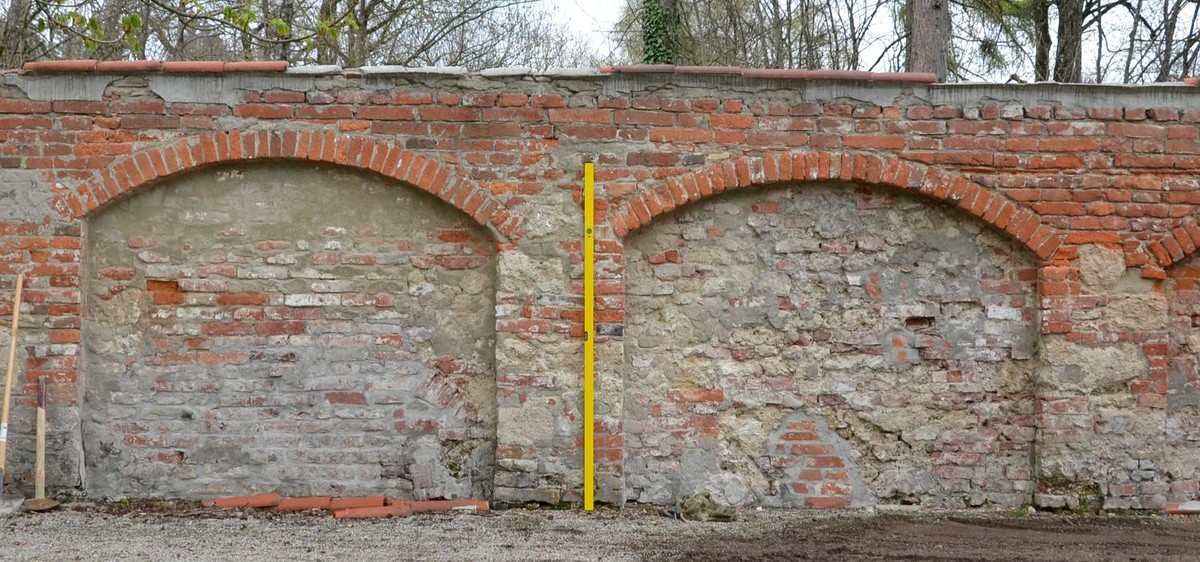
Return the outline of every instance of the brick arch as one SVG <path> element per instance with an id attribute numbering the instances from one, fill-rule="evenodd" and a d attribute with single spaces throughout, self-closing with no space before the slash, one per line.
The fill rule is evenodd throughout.
<path id="1" fill-rule="evenodd" d="M 1145 248 L 1164 270 L 1177 263 L 1184 261 L 1195 254 L 1200 244 L 1200 218 L 1190 218 L 1186 223 L 1173 229 L 1148 243 Z M 1164 272 L 1157 275 L 1151 274 L 1151 276 L 1166 277 Z M 1148 273 L 1144 267 L 1144 274 Z"/>
<path id="2" fill-rule="evenodd" d="M 369 170 L 414 186 L 461 210 L 502 240 L 514 241 L 521 234 L 519 218 L 507 212 L 491 193 L 469 180 L 461 170 L 404 149 L 384 139 L 325 131 L 295 130 L 259 130 L 250 132 L 234 131 L 208 133 L 146 148 L 118 159 L 98 172 L 96 180 L 73 189 L 65 189 L 56 196 L 53 205 L 60 214 L 68 218 L 84 218 L 101 209 L 108 203 L 161 179 L 214 164 L 255 160 L 301 160 L 332 163 L 353 168 Z"/>
<path id="3" fill-rule="evenodd" d="M 1036 213 L 1018 205 L 1007 198 L 970 180 L 963 175 L 918 163 L 902 160 L 892 155 L 835 151 L 769 152 L 761 156 L 743 156 L 729 159 L 667 180 L 664 184 L 636 195 L 608 216 L 616 236 L 623 238 L 656 218 L 690 202 L 697 201 L 725 191 L 788 181 L 846 180 L 893 187 L 949 203 L 1001 231 L 1006 232 L 1042 260 L 1049 258 L 1062 242 L 1062 235 L 1054 228 L 1042 222 Z"/>

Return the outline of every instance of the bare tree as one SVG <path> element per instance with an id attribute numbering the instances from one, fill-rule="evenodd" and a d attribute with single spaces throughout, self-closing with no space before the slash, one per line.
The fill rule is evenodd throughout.
<path id="1" fill-rule="evenodd" d="M 696 0 L 689 2 L 671 2 L 678 24 L 673 41 L 678 45 L 677 61 L 681 64 L 708 65 L 732 65 L 777 68 L 854 68 L 862 64 L 861 57 L 868 47 L 888 44 L 887 40 L 870 36 L 873 26 L 886 23 L 888 0 L 865 2 L 858 0 Z M 645 60 L 645 51 L 641 40 L 644 10 L 654 0 L 630 0 L 617 30 L 618 39 L 631 60 Z"/>
<path id="2" fill-rule="evenodd" d="M 1058 0 L 1058 43 L 1056 53 L 1054 79 L 1059 82 L 1077 82 L 1081 81 L 1082 65 L 1082 47 L 1084 27 L 1084 0 Z"/>
<path id="3" fill-rule="evenodd" d="M 109 59 L 193 59 L 244 60 L 281 59 L 296 63 L 338 64 L 349 67 L 376 64 L 494 66 L 565 66 L 591 63 L 587 41 L 555 22 L 540 0 L 259 0 L 231 3 L 226 0 L 97 0 L 15 0 L 31 7 L 26 15 L 5 19 L 5 34 L 13 24 L 52 46 L 42 52 L 15 56 L 16 63 L 36 57 L 85 57 Z"/>
<path id="4" fill-rule="evenodd" d="M 6 10 L 0 14 L 0 68 L 10 68 L 18 65 L 25 60 L 33 58 L 39 49 L 35 36 L 28 27 L 26 23 L 31 19 L 30 14 L 31 5 L 29 0 L 12 0 L 8 5 Z"/>

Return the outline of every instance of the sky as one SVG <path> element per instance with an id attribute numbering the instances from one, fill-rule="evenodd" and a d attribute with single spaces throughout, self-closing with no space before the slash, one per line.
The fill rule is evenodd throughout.
<path id="1" fill-rule="evenodd" d="M 553 13 L 559 13 L 567 22 L 569 28 L 577 33 L 588 36 L 599 52 L 608 52 L 609 48 L 605 32 L 612 29 L 619 18 L 621 9 L 625 5 L 625 0 L 545 0 L 544 4 L 547 9 Z"/>

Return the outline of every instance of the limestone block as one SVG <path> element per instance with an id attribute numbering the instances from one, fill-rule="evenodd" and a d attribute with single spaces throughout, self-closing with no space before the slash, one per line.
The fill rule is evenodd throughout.
<path id="1" fill-rule="evenodd" d="M 1104 318 L 1111 326 L 1123 330 L 1138 332 L 1149 332 L 1162 330 L 1166 328 L 1168 323 L 1168 303 L 1166 297 L 1161 294 L 1139 294 L 1114 297 L 1104 309 Z"/>
<path id="2" fill-rule="evenodd" d="M 1094 245 L 1089 245 L 1079 248 L 1079 265 L 1080 281 L 1087 290 L 1098 293 L 1105 293 L 1114 287 L 1124 274 L 1126 268 L 1124 253 L 1118 249 L 1112 249 Z"/>
<path id="3" fill-rule="evenodd" d="M 1149 365 L 1139 345 L 1126 342 L 1099 345 L 1083 344 L 1071 342 L 1061 337 L 1048 337 L 1042 341 L 1042 357 L 1047 366 L 1041 372 L 1041 387 L 1050 392 L 1076 392 L 1084 394 L 1105 394 L 1126 392 L 1128 382 L 1147 375 Z"/>

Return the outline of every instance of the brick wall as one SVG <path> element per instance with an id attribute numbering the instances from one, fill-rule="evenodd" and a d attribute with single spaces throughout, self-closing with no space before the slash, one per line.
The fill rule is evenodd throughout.
<path id="1" fill-rule="evenodd" d="M 51 380 L 51 484 L 103 494 L 194 495 L 280 486 L 408 489 L 415 495 L 490 494 L 499 501 L 575 501 L 581 487 L 581 171 L 584 160 L 598 163 L 597 459 L 599 499 L 664 502 L 701 487 L 746 504 L 865 505 L 878 502 L 1075 504 L 1098 497 L 1112 507 L 1156 508 L 1196 493 L 1189 385 L 1195 376 L 1191 259 L 1200 237 L 1194 211 L 1200 200 L 1200 97 L 1188 86 L 934 85 L 921 76 L 631 67 L 532 76 L 509 70 L 468 75 L 445 69 L 301 69 L 213 64 L 185 67 L 45 63 L 0 75 L 0 314 L 9 314 L 15 274 L 27 273 L 10 468 L 23 486 L 32 467 L 32 392 L 38 375 Z M 372 205 L 384 239 L 416 239 L 402 271 L 368 259 L 370 242 L 349 222 L 327 239 L 318 213 L 296 211 L 279 235 L 234 234 L 220 244 L 283 278 L 199 276 L 210 248 L 187 247 L 186 236 L 221 236 L 192 229 L 193 201 L 260 215 L 240 189 L 210 200 L 189 193 L 247 182 L 262 169 L 314 190 L 324 174 L 359 174 L 370 190 L 426 196 L 430 207 Z M 354 423 L 315 422 L 332 436 L 310 458 L 269 456 L 323 411 Z M 369 288 L 371 271 L 425 276 L 433 306 L 400 290 Z M 319 291 L 300 266 L 329 251 L 335 260 L 344 293 Z M 206 465 L 201 444 L 223 419 L 243 451 Z M 921 251 L 914 274 L 888 261 L 953 233 L 972 241 L 949 254 Z M 495 271 L 466 310 L 440 300 L 463 294 L 460 266 Z M 431 307 L 453 333 L 417 346 L 423 325 L 404 314 Z M 338 196 L 309 200 L 309 207 L 353 207 L 373 200 L 339 183 Z M 688 298 L 704 299 L 706 282 L 725 287 L 690 327 L 667 319 L 692 314 Z M 806 319 L 799 305 L 835 293 L 825 325 Z M 176 192 L 175 219 L 140 220 L 135 217 Z M 421 248 L 471 243 L 467 261 Z M 353 449 L 355 460 L 339 476 L 328 453 Z M 399 334 L 399 350 L 366 336 L 382 326 Z M 905 440 L 938 419 L 955 420 L 928 439 Z M 155 420 L 187 405 L 198 422 Z M 813 278 L 866 270 L 860 284 Z M 416 384 L 439 379 L 464 402 Z M 861 363 L 840 373 L 829 365 L 839 353 Z M 397 420 L 377 431 L 366 422 L 388 412 Z M 288 420 L 245 419 L 275 408 Z M 296 264 L 266 263 L 274 253 L 295 255 Z M 312 244 L 340 240 L 342 249 L 317 251 Z M 405 406 L 385 404 L 388 384 Z M 196 381 L 225 380 L 213 393 Z M 694 361 L 694 373 L 665 359 Z"/>

